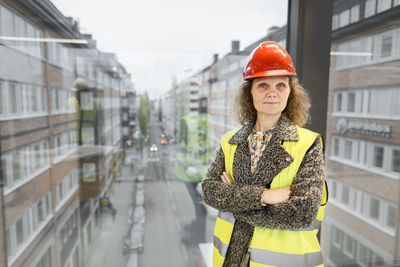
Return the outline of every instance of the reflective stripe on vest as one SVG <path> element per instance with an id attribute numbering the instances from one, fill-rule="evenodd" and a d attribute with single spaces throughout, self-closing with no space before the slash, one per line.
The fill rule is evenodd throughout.
<path id="1" fill-rule="evenodd" d="M 214 236 L 214 238 L 213 240 L 215 248 L 216 248 L 221 256 L 224 257 L 226 256 L 226 251 L 227 253 L 228 247 L 229 245 L 222 242 L 218 237 Z"/>
<path id="2" fill-rule="evenodd" d="M 220 255 L 220 256 L 225 257 L 229 245 L 230 237 L 229 235 L 229 240 L 227 239 L 226 238 L 225 243 L 217 236 L 214 235 L 214 246 L 218 251 Z M 217 222 L 219 220 L 221 220 L 232 225 L 232 229 L 233 231 L 233 226 L 235 222 L 235 219 L 232 213 L 230 212 L 222 212 L 220 211 L 219 210 Z"/>
<path id="3" fill-rule="evenodd" d="M 321 206 L 318 212 L 317 217 L 312 226 L 304 229 L 284 230 L 280 230 L 267 228 L 255 227 L 251 243 L 251 252 L 250 267 L 269 266 L 306 266 L 304 267 L 323 265 L 320 247 L 316 235 L 323 219 L 324 211 L 325 206 Z M 317 134 L 305 129 L 297 127 L 299 135 L 299 141 L 295 142 L 291 141 L 283 143 L 285 149 L 295 160 L 285 169 L 275 176 L 271 184 L 271 188 L 277 188 L 286 186 L 290 186 L 305 155 L 309 148 L 314 142 Z M 216 267 L 222 266 L 227 252 L 235 221 L 232 213 L 228 212 L 219 212 L 215 227 L 214 235 L 213 266 Z M 225 170 L 234 179 L 232 171 L 234 158 L 234 154 L 238 144 L 228 144 L 229 139 L 235 134 L 237 130 L 226 133 L 221 139 L 221 146 L 225 156 Z M 326 189 L 324 185 L 324 192 L 321 204 L 326 204 Z"/>
<path id="4" fill-rule="evenodd" d="M 319 229 L 321 225 L 322 222 L 320 220 L 316 219 L 313 223 L 313 225 L 307 228 L 299 229 L 287 230 L 290 231 L 314 231 Z"/>
<path id="5" fill-rule="evenodd" d="M 218 215 L 218 217 L 225 221 L 229 222 L 233 224 L 234 224 L 235 220 L 235 219 L 232 213 L 230 212 L 222 212 L 220 211 Z"/>
<path id="6" fill-rule="evenodd" d="M 307 253 L 299 255 L 297 254 L 289 254 L 252 248 L 251 251 L 251 261 L 255 263 L 265 265 L 269 265 L 283 267 L 291 267 L 295 266 L 298 267 L 302 267 L 317 266 L 323 264 L 322 254 L 319 252 Z"/>

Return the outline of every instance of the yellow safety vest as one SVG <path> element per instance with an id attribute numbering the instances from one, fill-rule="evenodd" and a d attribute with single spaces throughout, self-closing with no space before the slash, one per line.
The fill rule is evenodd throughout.
<path id="1" fill-rule="evenodd" d="M 273 266 L 298 267 L 323 266 L 323 261 L 320 246 L 316 235 L 323 219 L 325 206 L 327 199 L 327 194 L 326 185 L 324 185 L 323 195 L 317 216 L 312 226 L 306 229 L 282 230 L 269 228 L 255 227 L 252 239 L 250 245 L 250 267 Z M 275 176 L 271 184 L 271 189 L 283 187 L 291 185 L 305 154 L 314 142 L 318 134 L 303 128 L 297 127 L 299 137 L 298 141 L 283 142 L 283 146 L 288 153 L 295 159 L 290 165 Z M 213 263 L 213 267 L 219 267 L 223 265 L 230 241 L 234 226 L 235 220 L 232 213 L 220 211 L 217 218 L 214 232 Z M 227 132 L 221 139 L 221 146 L 225 156 L 225 167 L 226 171 L 234 179 L 232 172 L 233 162 L 237 144 L 229 144 L 228 141 L 238 130 Z"/>

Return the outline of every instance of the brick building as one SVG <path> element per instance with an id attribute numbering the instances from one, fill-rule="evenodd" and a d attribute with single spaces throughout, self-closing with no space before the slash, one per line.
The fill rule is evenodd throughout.
<path id="1" fill-rule="evenodd" d="M 0 266 L 84 266 L 83 260 L 89 249 L 98 224 L 99 197 L 105 194 L 116 175 L 123 156 L 121 151 L 123 136 L 121 125 L 121 98 L 127 91 L 134 93 L 130 77 L 114 54 L 99 51 L 90 35 L 80 33 L 78 24 L 72 19 L 64 16 L 47 0 L 34 1 L 0 1 L 0 147 L 2 178 L 2 207 L 0 227 L 0 244 L 5 246 L 0 248 Z"/>
<path id="2" fill-rule="evenodd" d="M 400 111 L 398 103 L 400 96 L 400 14 L 400 1 L 377 1 L 373 0 L 345 1 L 334 0 L 332 43 L 327 133 L 327 158 L 330 204 L 327 209 L 323 237 L 327 266 L 382 266 L 390 263 L 399 258 L 399 227 L 398 223 L 399 205 L 400 151 Z"/>

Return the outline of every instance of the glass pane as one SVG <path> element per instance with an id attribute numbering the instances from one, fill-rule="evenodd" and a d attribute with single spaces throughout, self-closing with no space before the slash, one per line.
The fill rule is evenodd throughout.
<path id="1" fill-rule="evenodd" d="M 393 151 L 392 160 L 393 158 L 392 165 L 392 171 L 396 172 L 400 172 L 400 150 L 394 149 Z"/>
<path id="2" fill-rule="evenodd" d="M 331 197 L 326 208 L 322 234 L 341 231 L 345 234 L 344 247 L 338 249 L 336 240 L 328 234 L 329 238 L 322 239 L 322 245 L 325 249 L 326 261 L 333 266 L 381 266 L 400 265 L 400 251 L 397 245 L 399 241 L 398 222 L 400 184 L 400 140 L 398 104 L 400 78 L 400 23 L 389 14 L 394 11 L 395 16 L 400 16 L 400 11 L 396 6 L 398 1 L 382 0 L 349 1 L 343 0 L 334 0 L 333 16 L 341 14 L 346 10 L 350 10 L 350 25 L 337 28 L 332 33 L 328 113 L 327 118 L 327 135 L 332 137 L 327 145 L 327 174 L 328 180 L 337 182 L 339 198 Z M 343 94 L 342 105 L 348 112 L 336 112 L 338 103 L 338 93 Z M 337 146 L 334 139 L 340 139 L 342 146 Z M 358 18 L 357 22 L 352 23 L 353 14 Z M 348 204 L 346 188 L 350 188 Z M 343 155 L 343 158 L 335 157 L 336 154 Z M 364 31 L 363 27 L 368 27 L 368 31 Z M 359 4 L 359 15 L 356 8 Z"/>
<path id="3" fill-rule="evenodd" d="M 377 147 L 377 145 L 374 149 L 374 163 L 373 163 L 375 167 L 382 167 L 383 165 L 383 147 Z"/>
<path id="4" fill-rule="evenodd" d="M 396 220 L 397 212 L 394 206 L 388 206 L 387 217 L 387 226 L 394 228 L 395 228 L 396 224 Z"/>
<path id="5" fill-rule="evenodd" d="M 344 204 L 349 204 L 349 189 L 348 187 L 342 186 L 342 197 L 341 199 Z"/>
<path id="6" fill-rule="evenodd" d="M 382 58 L 386 57 L 390 57 L 392 54 L 392 47 L 393 37 L 391 36 L 386 36 L 382 38 L 381 51 L 381 56 Z"/>
<path id="7" fill-rule="evenodd" d="M 23 220 L 22 218 L 17 221 L 15 226 L 16 232 L 16 242 L 17 246 L 21 245 L 21 244 L 24 240 L 24 235 L 23 224 Z"/>
<path id="8" fill-rule="evenodd" d="M 379 201 L 373 198 L 371 198 L 370 201 L 370 210 L 369 215 L 370 217 L 375 219 L 379 219 L 379 209 L 380 205 Z"/>
<path id="9" fill-rule="evenodd" d="M 347 108 L 347 112 L 354 112 L 355 110 L 355 93 L 348 93 Z"/>
<path id="10" fill-rule="evenodd" d="M 0 229 L 0 252 L 0 266 L 20 267 L 72 267 L 147 266 L 208 267 L 212 261 L 213 231 L 218 211 L 203 202 L 201 183 L 219 145 L 219 139 L 226 132 L 241 125 L 231 115 L 234 93 L 243 81 L 242 71 L 252 50 L 262 42 L 272 40 L 286 48 L 288 1 L 254 0 L 246 9 L 243 1 L 166 1 L 162 0 L 140 1 L 122 1 L 114 3 L 112 9 L 100 1 L 49 0 L 43 1 L 0 1 L 0 159 L 3 182 L 0 188 Z M 344 12 L 337 21 L 337 26 L 356 22 L 361 11 L 356 8 Z M 342 110 L 347 108 L 346 95 L 339 99 Z"/>

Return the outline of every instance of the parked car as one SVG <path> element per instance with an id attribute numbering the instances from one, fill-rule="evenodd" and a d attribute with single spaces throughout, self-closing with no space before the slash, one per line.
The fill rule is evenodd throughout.
<path id="1" fill-rule="evenodd" d="M 166 139 L 162 139 L 160 142 L 160 144 L 165 145 L 168 143 Z"/>
<path id="2" fill-rule="evenodd" d="M 150 148 L 150 151 L 153 152 L 157 152 L 158 151 L 158 147 L 154 144 L 152 144 Z"/>

